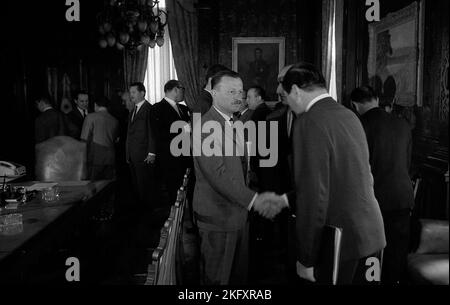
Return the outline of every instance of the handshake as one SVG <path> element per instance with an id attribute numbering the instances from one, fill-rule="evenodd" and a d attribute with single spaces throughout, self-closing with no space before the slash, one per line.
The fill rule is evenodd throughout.
<path id="1" fill-rule="evenodd" d="M 262 216 L 269 219 L 272 219 L 281 212 L 281 210 L 289 206 L 285 199 L 281 196 L 274 193 L 265 192 L 257 195 L 254 202 L 253 206 L 254 210 L 258 212 Z"/>

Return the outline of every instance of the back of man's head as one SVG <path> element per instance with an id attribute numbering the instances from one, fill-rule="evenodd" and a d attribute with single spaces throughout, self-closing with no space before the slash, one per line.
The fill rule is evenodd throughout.
<path id="1" fill-rule="evenodd" d="M 353 90 L 351 94 L 351 101 L 355 103 L 362 104 L 370 103 L 371 102 L 375 101 L 379 98 L 378 97 L 375 91 L 372 87 L 368 86 L 362 86 Z"/>
<path id="2" fill-rule="evenodd" d="M 102 97 L 96 100 L 95 103 L 98 107 L 108 107 L 110 103 L 109 99 L 107 97 L 103 96 Z"/>
<path id="3" fill-rule="evenodd" d="M 294 84 L 300 89 L 309 92 L 319 89 L 326 89 L 326 83 L 324 78 L 320 71 L 313 65 L 309 63 L 302 62 L 295 64 L 288 70 L 283 78 L 282 83 L 283 89 L 289 94 Z"/>

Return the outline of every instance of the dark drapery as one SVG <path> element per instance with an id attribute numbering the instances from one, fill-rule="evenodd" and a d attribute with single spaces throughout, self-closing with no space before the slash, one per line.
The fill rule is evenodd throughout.
<path id="1" fill-rule="evenodd" d="M 130 84 L 134 82 L 144 82 L 145 74 L 147 66 L 148 56 L 148 47 L 144 47 L 140 50 L 137 49 L 133 50 L 125 50 L 123 54 L 124 54 L 124 73 L 125 89 L 127 89 Z"/>
<path id="2" fill-rule="evenodd" d="M 169 33 L 171 38 L 173 55 L 178 77 L 186 89 L 185 94 L 185 102 L 191 110 L 196 101 L 196 97 L 197 93 L 200 88 L 200 84 L 198 72 L 198 26 L 196 9 L 194 7 L 195 0 L 166 0 L 166 5 L 168 13 L 168 21 Z"/>

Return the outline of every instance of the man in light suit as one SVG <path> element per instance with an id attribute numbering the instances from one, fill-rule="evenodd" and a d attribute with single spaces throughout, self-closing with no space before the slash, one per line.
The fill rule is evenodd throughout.
<path id="1" fill-rule="evenodd" d="M 193 135 L 194 162 L 196 177 L 193 204 L 194 214 L 199 230 L 201 249 L 200 269 L 202 285 L 211 285 L 243 284 L 247 282 L 248 264 L 248 211 L 253 208 L 269 218 L 271 211 L 271 203 L 277 202 L 276 206 L 281 206 L 282 198 L 273 194 L 258 194 L 247 187 L 245 181 L 245 156 L 225 154 L 225 138 L 231 135 L 226 131 L 233 126 L 233 113 L 239 110 L 242 97 L 243 85 L 239 74 L 231 71 L 223 71 L 214 76 L 211 83 L 212 87 L 213 105 L 208 112 L 204 114 L 200 120 L 194 122 Z M 219 155 L 215 154 L 210 155 L 201 150 L 203 140 L 214 138 L 214 151 L 220 151 Z M 210 133 L 202 133 L 201 139 L 197 139 L 195 130 L 206 124 L 213 124 L 217 127 Z M 232 152 L 240 144 L 233 140 L 234 146 Z M 196 156 L 195 151 L 201 151 L 200 156 Z M 220 132 L 214 130 L 220 126 Z"/>
<path id="2" fill-rule="evenodd" d="M 324 78 L 315 66 L 305 63 L 298 63 L 289 69 L 281 83 L 287 95 L 289 106 L 297 115 L 293 130 L 293 146 L 295 191 L 289 197 L 290 206 L 295 206 L 297 250 L 297 272 L 299 276 L 311 281 L 316 281 L 318 260 L 323 230 L 326 225 L 342 228 L 343 232 L 338 284 L 365 283 L 366 263 L 367 257 L 375 257 L 386 245 L 383 221 L 378 203 L 374 195 L 373 180 L 370 169 L 368 147 L 363 127 L 355 114 L 331 98 L 327 92 Z"/>
<path id="3" fill-rule="evenodd" d="M 86 119 L 84 121 L 80 139 L 87 142 L 87 159 L 89 180 L 115 179 L 116 175 L 115 164 L 115 158 L 116 154 L 115 149 L 115 145 L 118 139 L 119 133 L 119 123 L 117 119 L 109 113 L 107 109 L 109 101 L 105 96 L 95 101 L 95 112 L 87 115 Z"/>
<path id="4" fill-rule="evenodd" d="M 136 104 L 129 118 L 126 145 L 126 159 L 129 164 L 132 179 L 132 183 L 137 194 L 140 207 L 151 209 L 151 203 L 154 184 L 154 173 L 153 164 L 155 160 L 156 150 L 154 140 L 154 132 L 151 126 L 151 115 L 152 107 L 150 103 L 145 100 L 145 87 L 142 83 L 138 82 L 130 85 L 129 89 L 131 101 Z"/>

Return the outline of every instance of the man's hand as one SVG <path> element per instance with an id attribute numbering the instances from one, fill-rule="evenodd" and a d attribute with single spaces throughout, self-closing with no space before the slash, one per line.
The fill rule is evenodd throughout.
<path id="1" fill-rule="evenodd" d="M 151 153 L 150 152 L 144 160 L 145 163 L 149 164 L 149 163 L 153 164 L 155 161 L 156 155 Z"/>
<path id="2" fill-rule="evenodd" d="M 272 219 L 281 212 L 281 210 L 287 206 L 285 201 L 282 196 L 277 195 L 274 193 L 270 193 L 266 192 L 266 193 L 259 194 L 256 198 L 253 206 L 256 211 L 262 216 L 269 219 Z"/>
<path id="3" fill-rule="evenodd" d="M 316 282 L 316 280 L 314 276 L 314 267 L 306 267 L 303 265 L 298 261 L 296 263 L 297 274 L 300 278 L 305 279 L 312 282 Z"/>

